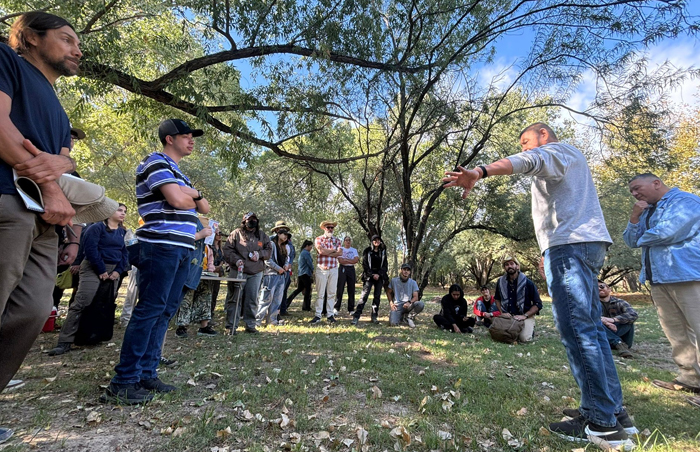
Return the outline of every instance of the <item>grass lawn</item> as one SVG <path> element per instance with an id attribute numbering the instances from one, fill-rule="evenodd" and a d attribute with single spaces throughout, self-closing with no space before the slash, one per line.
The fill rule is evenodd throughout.
<path id="1" fill-rule="evenodd" d="M 147 406 L 123 407 L 99 404 L 98 399 L 118 359 L 123 330 L 116 329 L 111 343 L 76 350 L 54 358 L 40 352 L 56 345 L 57 333 L 41 334 L 16 377 L 26 381 L 26 386 L 0 395 L 0 426 L 14 428 L 16 436 L 0 447 L 0 451 L 244 451 L 395 451 L 572 451 L 587 445 L 567 442 L 547 433 L 546 424 L 560 420 L 562 408 L 577 406 L 579 394 L 553 323 L 548 299 L 538 319 L 534 344 L 512 346 L 492 342 L 485 330 L 477 328 L 473 334 L 457 335 L 437 330 L 431 317 L 440 310 L 436 298 L 447 292 L 433 288 L 425 293 L 426 309 L 417 319 L 417 328 L 388 327 L 388 302 L 383 298 L 379 326 L 362 317 L 359 328 L 351 327 L 349 317 L 341 317 L 335 327 L 307 325 L 312 313 L 300 312 L 300 297 L 294 302 L 286 326 L 265 328 L 257 335 L 197 337 L 194 324 L 187 339 L 176 338 L 173 329 L 168 331 L 164 355 L 178 363 L 160 371 L 163 380 L 181 387 L 175 394 L 158 396 Z M 684 395 L 658 389 L 649 383 L 653 378 L 672 380 L 674 367 L 668 345 L 647 296 L 637 294 L 625 296 L 640 313 L 636 332 L 635 359 L 616 360 L 628 411 L 644 435 L 636 439 L 653 451 L 700 451 L 700 410 L 686 402 Z M 222 313 L 220 304 L 215 316 L 217 330 L 222 331 Z"/>

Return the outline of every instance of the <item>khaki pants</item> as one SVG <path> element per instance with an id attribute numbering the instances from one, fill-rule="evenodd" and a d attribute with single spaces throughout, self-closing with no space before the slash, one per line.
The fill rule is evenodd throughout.
<path id="1" fill-rule="evenodd" d="M 55 283 L 58 239 L 54 227 L 42 221 L 39 215 L 27 211 L 19 196 L 3 194 L 0 197 L 0 247 L 4 256 L 0 261 L 0 392 L 4 388 L 19 368 L 51 312 L 53 303 L 52 294 Z"/>
<path id="2" fill-rule="evenodd" d="M 672 356 L 679 369 L 678 381 L 691 386 L 700 387 L 700 350 L 698 346 L 697 336 L 700 332 L 700 282 L 682 282 L 684 283 L 661 284 L 651 284 L 651 294 L 658 313 L 660 323 L 672 347 Z"/>
<path id="3" fill-rule="evenodd" d="M 533 338 L 534 334 L 535 322 L 535 318 L 531 317 L 523 321 L 524 325 L 519 335 L 518 340 L 520 342 L 530 342 Z"/>

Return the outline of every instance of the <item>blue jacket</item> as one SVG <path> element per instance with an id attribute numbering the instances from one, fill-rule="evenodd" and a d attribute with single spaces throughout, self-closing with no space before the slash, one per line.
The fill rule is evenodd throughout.
<path id="1" fill-rule="evenodd" d="M 309 251 L 304 248 L 300 253 L 298 263 L 298 274 L 299 276 L 303 275 L 307 275 L 311 276 L 313 273 L 313 260 Z"/>
<path id="2" fill-rule="evenodd" d="M 648 231 L 646 227 L 648 209 L 643 212 L 637 224 L 629 223 L 623 234 L 623 238 L 626 244 L 633 248 L 641 247 L 644 255 L 648 248 L 654 283 L 662 284 L 695 281 L 700 281 L 700 197 L 674 187 L 658 201 L 656 209 L 651 217 Z M 640 283 L 646 282 L 646 269 L 644 259 L 642 259 L 642 268 L 640 272 Z"/>
<path id="3" fill-rule="evenodd" d="M 81 241 L 85 259 L 89 261 L 93 269 L 98 275 L 106 272 L 106 264 L 111 264 L 115 265 L 114 271 L 121 273 L 127 269 L 128 261 L 128 254 L 124 238 L 126 232 L 122 227 L 108 231 L 104 222 L 98 222 L 93 224 L 84 231 L 81 237 Z"/>

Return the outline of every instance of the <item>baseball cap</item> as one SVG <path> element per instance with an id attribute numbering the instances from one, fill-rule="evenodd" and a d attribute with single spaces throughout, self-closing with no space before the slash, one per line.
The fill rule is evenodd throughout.
<path id="1" fill-rule="evenodd" d="M 86 135 L 84 131 L 78 128 L 73 127 L 70 131 L 71 136 L 75 139 L 80 140 L 85 139 Z"/>
<path id="2" fill-rule="evenodd" d="M 406 268 L 410 270 L 412 270 L 412 268 L 410 264 L 408 263 L 403 263 L 400 268 L 400 269 L 404 269 Z"/>
<path id="3" fill-rule="evenodd" d="M 186 122 L 180 119 L 168 119 L 161 122 L 158 129 L 159 138 L 161 142 L 165 140 L 165 137 L 174 135 L 187 134 L 191 133 L 193 137 L 198 137 L 203 135 L 203 130 L 199 129 L 191 129 Z"/>

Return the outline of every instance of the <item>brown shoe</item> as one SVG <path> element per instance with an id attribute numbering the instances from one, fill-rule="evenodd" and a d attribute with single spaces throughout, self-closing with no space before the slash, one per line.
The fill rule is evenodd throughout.
<path id="1" fill-rule="evenodd" d="M 613 345 L 613 349 L 617 350 L 619 356 L 623 358 L 633 358 L 634 356 L 629 349 L 629 348 L 626 343 L 622 342 Z"/>
<path id="2" fill-rule="evenodd" d="M 663 389 L 674 391 L 680 391 L 693 393 L 700 394 L 700 387 L 696 387 L 687 385 L 677 381 L 675 378 L 672 382 L 668 382 L 659 380 L 653 380 L 652 383 L 653 385 Z"/>

